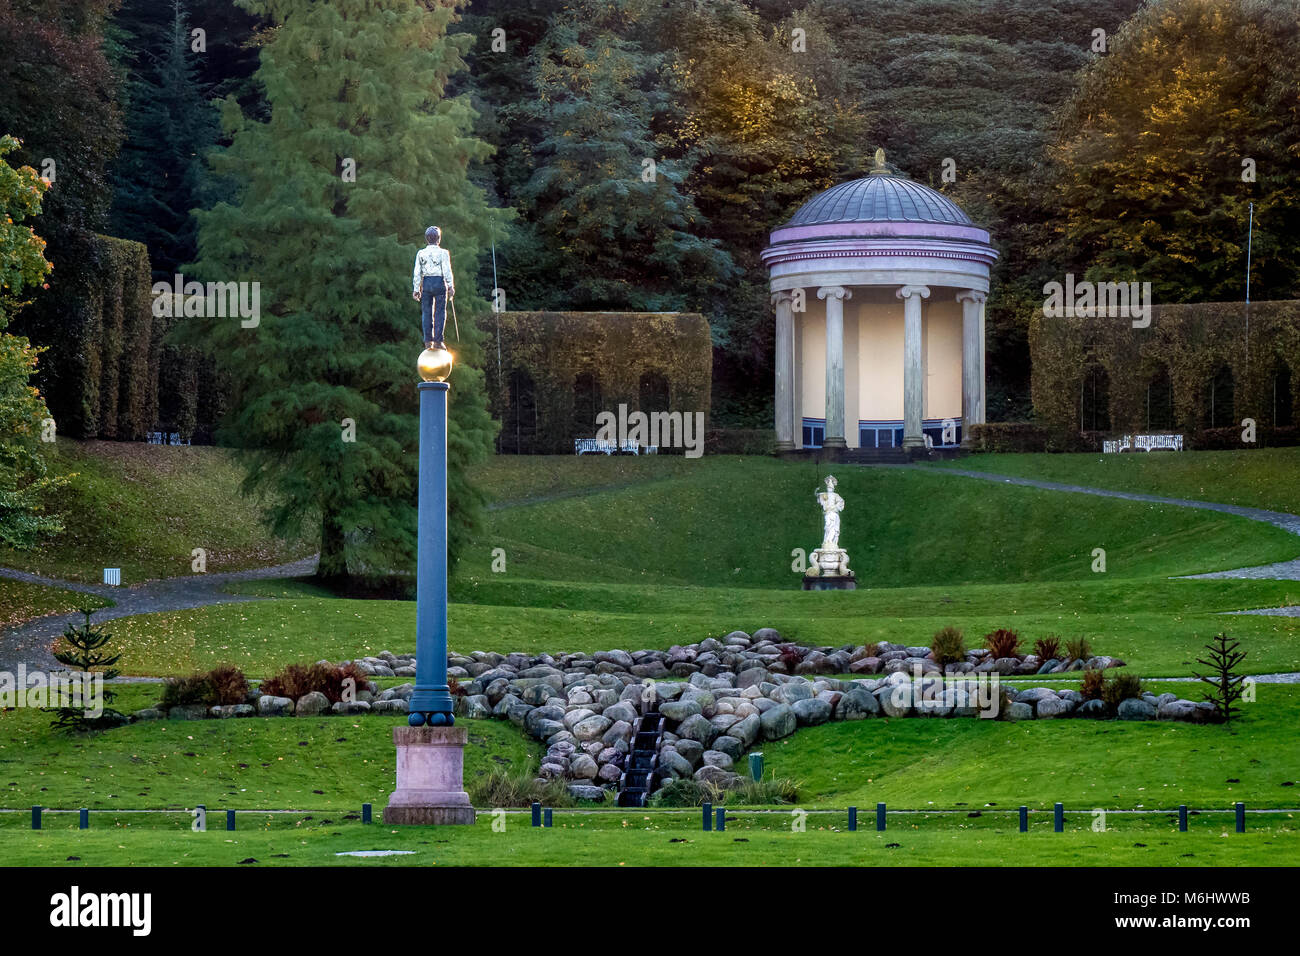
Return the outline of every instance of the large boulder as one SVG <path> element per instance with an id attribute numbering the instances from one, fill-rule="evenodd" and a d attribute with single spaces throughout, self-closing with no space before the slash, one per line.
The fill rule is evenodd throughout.
<path id="1" fill-rule="evenodd" d="M 913 689 L 910 682 L 903 682 L 884 686 L 876 694 L 879 703 L 884 714 L 889 717 L 906 717 L 912 713 L 913 701 Z"/>
<path id="2" fill-rule="evenodd" d="M 703 755 L 703 762 L 704 766 L 718 767 L 725 770 L 732 770 L 734 766 L 733 758 L 728 754 L 722 751 L 716 750 L 706 750 Z"/>
<path id="3" fill-rule="evenodd" d="M 1040 719 L 1047 719 L 1067 716 L 1074 706 L 1073 702 L 1053 696 L 1039 699 L 1036 704 L 1036 717 Z"/>
<path id="4" fill-rule="evenodd" d="M 1139 698 L 1130 698 L 1121 702 L 1117 709 L 1117 716 L 1123 720 L 1151 720 L 1157 717 L 1157 708 L 1151 703 Z"/>
<path id="5" fill-rule="evenodd" d="M 781 704 L 763 713 L 760 718 L 763 740 L 774 740 L 783 738 L 793 733 L 798 725 L 798 719 L 793 709 L 788 704 Z"/>
<path id="6" fill-rule="evenodd" d="M 756 666 L 741 671 L 737 676 L 737 687 L 743 689 L 747 687 L 759 685 L 769 679 L 769 673 L 764 667 Z"/>
<path id="7" fill-rule="evenodd" d="M 744 752 L 745 748 L 744 744 L 737 738 L 729 735 L 722 735 L 713 740 L 712 749 L 726 754 L 734 761 L 740 759 Z"/>
<path id="8" fill-rule="evenodd" d="M 679 725 L 677 732 L 679 737 L 697 741 L 707 748 L 719 734 L 718 729 L 699 713 L 688 718 Z"/>
<path id="9" fill-rule="evenodd" d="M 815 726 L 825 723 L 830 720 L 832 709 L 830 703 L 820 698 L 811 698 L 796 701 L 792 706 L 799 726 Z"/>
<path id="10" fill-rule="evenodd" d="M 639 715 L 635 707 L 626 700 L 621 700 L 606 707 L 602 712 L 603 716 L 615 722 L 624 721 L 633 725 L 637 722 Z"/>
<path id="11" fill-rule="evenodd" d="M 726 768 L 705 764 L 694 772 L 694 779 L 701 782 L 710 783 L 725 788 L 736 778 L 736 774 Z"/>
<path id="12" fill-rule="evenodd" d="M 759 738 L 762 731 L 761 716 L 757 711 L 744 717 L 727 729 L 727 734 L 739 740 L 745 750 L 753 745 Z"/>
<path id="13" fill-rule="evenodd" d="M 299 698 L 295 707 L 295 715 L 300 716 L 313 716 L 321 714 L 330 709 L 331 703 L 326 695 L 318 691 L 313 691 Z"/>
<path id="14" fill-rule="evenodd" d="M 692 771 L 700 762 L 705 748 L 700 742 L 686 738 L 681 738 L 674 745 L 675 750 L 691 765 Z"/>
<path id="15" fill-rule="evenodd" d="M 860 686 L 854 686 L 842 695 L 836 709 L 836 715 L 838 719 L 847 720 L 858 720 L 877 715 L 881 712 L 881 707 L 875 696 Z"/>
<path id="16" fill-rule="evenodd" d="M 602 715 L 594 714 L 575 724 L 570 728 L 575 737 L 580 741 L 590 741 L 599 739 L 611 726 L 611 721 Z"/>
<path id="17" fill-rule="evenodd" d="M 257 707 L 260 716 L 282 716 L 292 714 L 294 710 L 294 703 L 292 699 L 285 697 L 263 695 L 258 698 Z"/>
<path id="18" fill-rule="evenodd" d="M 607 792 L 604 788 L 587 784 L 570 784 L 567 788 L 571 796 L 579 800 L 599 802 L 604 802 L 606 798 Z"/>
<path id="19" fill-rule="evenodd" d="M 1012 702 L 1009 707 L 1006 715 L 1009 720 L 1017 721 L 1033 719 L 1035 711 L 1033 705 L 1023 702 Z"/>
<path id="20" fill-rule="evenodd" d="M 1076 716 L 1087 719 L 1108 719 L 1111 715 L 1109 706 L 1102 700 L 1098 699 L 1091 699 L 1083 702 L 1079 705 L 1076 711 Z"/>
<path id="21" fill-rule="evenodd" d="M 781 686 L 780 700 L 792 706 L 795 702 L 812 698 L 814 694 L 812 684 L 805 680 L 794 680 L 786 683 Z"/>
<path id="22" fill-rule="evenodd" d="M 659 753 L 659 767 L 661 772 L 676 778 L 691 778 L 695 769 L 692 763 L 685 758 L 672 747 L 663 747 Z"/>
<path id="23" fill-rule="evenodd" d="M 1157 707 L 1157 718 L 1161 720 L 1182 720 L 1189 721 L 1197 719 L 1198 706 L 1195 702 L 1175 698 L 1171 700 L 1164 701 Z"/>
<path id="24" fill-rule="evenodd" d="M 676 721 L 684 721 L 694 715 L 702 714 L 703 708 L 700 703 L 693 699 L 688 698 L 674 701 L 667 701 L 660 704 L 659 711 L 666 719 Z"/>
<path id="25" fill-rule="evenodd" d="M 584 753 L 579 753 L 574 756 L 569 764 L 569 776 L 575 779 L 594 779 L 597 775 L 599 768 L 595 759 Z"/>
<path id="26" fill-rule="evenodd" d="M 211 708 L 212 716 L 224 719 L 231 718 L 238 718 L 254 716 L 256 709 L 254 705 L 243 703 L 238 704 L 222 705 L 216 705 Z"/>
<path id="27" fill-rule="evenodd" d="M 168 710 L 168 718 L 175 720 L 199 720 L 207 718 L 210 714 L 208 705 L 202 704 L 175 705 Z M 288 713 L 292 713 L 292 701 L 287 698 L 273 698 L 277 700 L 287 701 L 289 709 Z M 268 714 L 264 716 L 275 716 L 279 714 Z"/>

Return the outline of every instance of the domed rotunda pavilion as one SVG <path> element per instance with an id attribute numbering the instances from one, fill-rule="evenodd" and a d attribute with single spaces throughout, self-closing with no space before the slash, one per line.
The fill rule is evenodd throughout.
<path id="1" fill-rule="evenodd" d="M 773 233 L 761 257 L 769 272 L 771 296 L 775 309 L 775 421 L 778 452 L 801 449 L 891 448 L 918 449 L 956 445 L 969 438 L 969 426 L 984 421 L 984 311 L 990 267 L 997 257 L 988 232 L 976 226 L 957 205 L 932 189 L 889 171 L 880 150 L 867 177 L 839 184 L 813 197 Z"/>

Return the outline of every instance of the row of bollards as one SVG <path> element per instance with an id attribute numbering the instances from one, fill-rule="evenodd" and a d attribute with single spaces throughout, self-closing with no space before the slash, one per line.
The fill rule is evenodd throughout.
<path id="1" fill-rule="evenodd" d="M 710 803 L 703 803 L 702 808 L 702 829 L 707 832 L 715 829 L 719 831 L 725 830 L 725 808 L 721 807 L 716 808 L 716 813 Z M 1059 833 L 1064 832 L 1064 803 L 1056 802 L 1053 807 L 1053 831 Z M 1234 806 L 1236 832 L 1245 833 L 1245 803 L 1237 802 Z M 881 832 L 886 831 L 887 805 L 882 802 L 876 805 L 876 830 Z M 1029 832 L 1029 808 L 1023 805 L 1018 808 L 1019 833 Z M 1178 825 L 1181 832 L 1188 832 L 1188 805 L 1180 805 L 1178 809 Z M 856 832 L 858 828 L 858 808 L 850 805 L 847 809 L 849 832 Z"/>
<path id="2" fill-rule="evenodd" d="M 727 818 L 725 807 L 714 808 L 711 803 L 703 803 L 702 808 L 702 831 L 725 831 Z M 531 807 L 531 823 L 533 827 L 553 827 L 553 808 L 543 808 L 539 802 L 532 802 Z M 1064 832 L 1064 805 L 1058 801 L 1053 807 L 1053 832 Z M 1245 802 L 1235 802 L 1234 807 L 1236 833 L 1245 833 Z M 882 802 L 876 804 L 876 831 L 886 831 L 887 805 Z M 44 808 L 34 804 L 31 808 L 31 830 L 41 830 Z M 1018 808 L 1019 833 L 1029 832 L 1029 809 L 1023 805 Z M 1178 806 L 1178 828 L 1180 832 L 1188 832 L 1188 805 Z M 856 832 L 858 828 L 858 808 L 851 805 L 848 809 L 848 831 Z M 198 805 L 195 812 L 197 830 L 206 829 L 206 806 Z M 372 805 L 364 802 L 361 815 L 362 824 L 373 823 Z M 79 808 L 79 829 L 89 829 L 89 808 Z M 236 810 L 226 810 L 226 831 L 236 830 Z"/>
<path id="3" fill-rule="evenodd" d="M 34 804 L 31 808 L 31 830 L 42 830 L 44 807 Z M 195 817 L 196 823 L 193 829 L 200 831 L 206 830 L 206 805 L 198 804 L 193 812 Z M 89 829 L 89 808 L 80 808 L 78 812 L 79 816 L 79 829 L 84 830 Z M 229 808 L 226 812 L 226 831 L 236 831 L 236 811 Z M 372 823 L 372 805 L 365 802 L 362 806 L 362 823 L 367 824 Z M 547 809 L 547 826 L 550 825 L 550 810 Z M 246 812 L 260 812 L 255 810 Z"/>

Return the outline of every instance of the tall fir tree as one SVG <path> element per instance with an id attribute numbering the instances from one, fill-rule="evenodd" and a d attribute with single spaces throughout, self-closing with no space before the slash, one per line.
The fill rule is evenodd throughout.
<path id="1" fill-rule="evenodd" d="M 469 35 L 447 33 L 456 11 L 446 0 L 241 0 L 242 6 L 272 23 L 256 78 L 265 90 L 269 119 L 257 122 L 228 99 L 223 113 L 232 143 L 212 156 L 214 171 L 242 182 L 240 198 L 199 214 L 199 260 L 192 271 L 211 281 L 260 282 L 262 315 L 256 328 L 244 328 L 238 319 L 185 321 L 180 334 L 209 346 L 235 383 L 234 409 L 222 434 L 250 456 L 245 491 L 269 494 L 268 516 L 275 531 L 290 532 L 309 520 L 320 524 L 320 577 L 338 582 L 358 573 L 413 568 L 416 522 L 417 422 L 414 361 L 421 347 L 418 305 L 411 299 L 411 268 L 426 225 L 439 224 L 456 270 L 461 342 L 449 322 L 449 340 L 459 359 L 451 380 L 449 486 L 452 557 L 460 550 L 482 502 L 466 476 L 471 461 L 489 450 L 495 426 L 486 410 L 476 317 L 488 308 L 473 284 L 476 262 L 487 241 L 490 212 L 466 171 L 491 149 L 470 135 L 474 114 L 465 96 L 446 96 L 448 78 L 463 68 Z"/>
<path id="2" fill-rule="evenodd" d="M 561 267 L 570 274 L 562 285 L 551 281 L 549 299 L 535 304 L 545 307 L 674 310 L 704 299 L 712 284 L 735 273 L 733 262 L 717 241 L 703 237 L 704 220 L 685 187 L 686 165 L 663 154 L 651 132 L 656 112 L 671 106 L 659 78 L 662 56 L 646 50 L 634 35 L 638 24 L 648 18 L 649 5 L 643 0 L 577 0 L 552 18 L 549 29 L 528 57 L 534 98 L 515 106 L 511 113 L 540 127 L 542 138 L 535 150 L 536 170 L 520 190 L 520 200 L 533 229 L 520 232 L 517 244 L 526 255 L 512 257 L 525 282 L 531 270 L 557 275 Z"/>
<path id="3" fill-rule="evenodd" d="M 153 0 L 126 0 L 115 22 L 125 35 L 120 38 L 127 81 L 123 92 L 126 138 L 114 169 L 115 192 L 111 218 L 115 234 L 146 244 L 155 278 L 169 279 L 183 263 L 193 260 L 196 251 L 194 209 L 200 206 L 205 152 L 218 140 L 218 114 L 208 102 L 199 79 L 198 59 L 206 55 L 206 38 L 200 51 L 191 33 L 189 6 L 182 0 L 160 5 Z"/>

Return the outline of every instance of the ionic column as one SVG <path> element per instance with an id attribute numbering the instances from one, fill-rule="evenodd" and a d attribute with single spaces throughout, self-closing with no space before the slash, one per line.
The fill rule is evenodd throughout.
<path id="1" fill-rule="evenodd" d="M 792 295 L 788 290 L 772 293 L 771 299 L 775 309 L 775 415 L 776 451 L 786 451 L 795 449 L 794 388 L 794 340 Z"/>
<path id="2" fill-rule="evenodd" d="M 841 286 L 819 287 L 817 295 L 826 302 L 826 405 L 825 409 L 826 425 L 822 447 L 846 447 L 845 432 L 845 394 L 843 340 L 843 301 L 851 296 L 851 292 Z"/>
<path id="3" fill-rule="evenodd" d="M 971 440 L 971 425 L 984 422 L 984 389 L 983 366 L 982 310 L 987 294 L 977 290 L 965 290 L 957 294 L 956 299 L 962 306 L 962 391 L 963 445 L 969 445 Z"/>
<path id="4" fill-rule="evenodd" d="M 922 362 L 922 300 L 930 296 L 930 288 L 918 285 L 908 285 L 900 288 L 896 294 L 904 303 L 904 448 L 925 447 L 922 429 L 924 386 Z"/>

